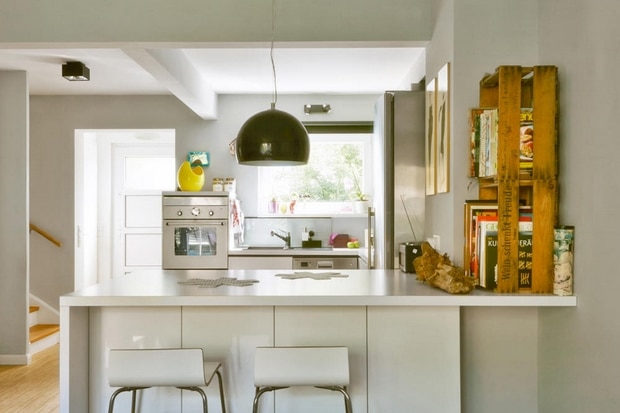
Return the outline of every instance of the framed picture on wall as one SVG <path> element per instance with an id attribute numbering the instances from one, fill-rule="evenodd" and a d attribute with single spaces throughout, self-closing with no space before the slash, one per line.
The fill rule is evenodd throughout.
<path id="1" fill-rule="evenodd" d="M 436 79 L 431 79 L 426 86 L 426 123 L 425 130 L 426 134 L 425 141 L 425 161 L 426 183 L 426 195 L 432 195 L 436 193 L 436 109 Z"/>
<path id="2" fill-rule="evenodd" d="M 446 63 L 440 70 L 436 79 L 436 114 L 437 116 L 436 125 L 436 193 L 445 193 L 449 192 L 450 160 L 450 64 Z"/>
<path id="3" fill-rule="evenodd" d="M 200 164 L 204 167 L 209 166 L 209 153 L 204 151 L 192 151 L 188 153 L 187 159 L 192 165 L 196 164 Z"/>

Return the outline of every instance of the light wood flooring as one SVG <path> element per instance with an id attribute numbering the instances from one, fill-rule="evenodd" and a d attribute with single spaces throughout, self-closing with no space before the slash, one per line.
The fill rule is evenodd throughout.
<path id="1" fill-rule="evenodd" d="M 58 344 L 33 355 L 31 364 L 27 366 L 0 366 L 0 412 L 13 413 L 57 413 L 59 409 L 59 345 Z"/>

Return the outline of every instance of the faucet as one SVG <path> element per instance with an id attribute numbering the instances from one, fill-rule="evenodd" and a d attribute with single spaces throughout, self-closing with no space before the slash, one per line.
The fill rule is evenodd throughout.
<path id="1" fill-rule="evenodd" d="M 289 249 L 291 245 L 290 246 L 291 242 L 290 232 L 288 232 L 287 231 L 286 236 L 280 234 L 272 230 L 270 233 L 271 237 L 275 236 L 283 240 L 285 243 L 284 249 Z M 279 230 L 282 231 L 283 233 L 283 230 Z"/>

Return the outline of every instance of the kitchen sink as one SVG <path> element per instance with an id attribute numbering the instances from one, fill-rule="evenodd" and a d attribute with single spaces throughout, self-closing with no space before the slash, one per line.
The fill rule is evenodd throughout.
<path id="1" fill-rule="evenodd" d="M 248 246 L 248 247 L 244 249 L 251 250 L 283 250 L 286 249 L 282 246 Z"/>
<path id="2" fill-rule="evenodd" d="M 285 250 L 284 246 L 248 246 L 243 249 L 252 250 Z M 294 250 L 315 251 L 331 251 L 334 249 L 331 247 L 291 247 L 290 250 Z"/>

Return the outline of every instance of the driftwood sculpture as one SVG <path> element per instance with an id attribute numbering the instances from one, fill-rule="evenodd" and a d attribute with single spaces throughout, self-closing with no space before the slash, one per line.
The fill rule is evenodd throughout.
<path id="1" fill-rule="evenodd" d="M 474 289 L 475 283 L 474 279 L 470 277 L 466 277 L 462 268 L 454 266 L 446 254 L 441 255 L 427 242 L 422 242 L 422 255 L 414 259 L 413 263 L 418 279 L 434 287 L 439 288 L 451 294 L 468 294 Z"/>

